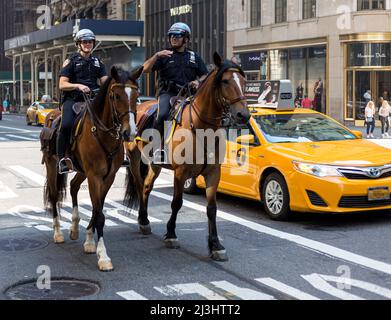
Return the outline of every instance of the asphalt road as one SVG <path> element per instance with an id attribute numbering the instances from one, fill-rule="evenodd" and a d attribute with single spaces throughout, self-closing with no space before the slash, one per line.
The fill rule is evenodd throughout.
<path id="1" fill-rule="evenodd" d="M 60 245 L 54 245 L 51 218 L 44 210 L 42 199 L 45 171 L 42 165 L 39 138 L 40 128 L 28 127 L 21 116 L 4 115 L 0 125 L 0 299 L 21 298 L 49 299 L 68 296 L 81 299 L 180 300 L 203 299 L 207 300 L 330 299 L 391 299 L 391 232 L 391 215 L 389 211 L 342 215 L 297 214 L 291 222 L 276 222 L 269 220 L 259 203 L 222 195 L 218 195 L 218 231 L 229 257 L 229 261 L 218 263 L 208 259 L 206 203 L 203 195 L 185 196 L 185 203 L 178 217 L 177 230 L 181 248 L 176 250 L 166 249 L 162 240 L 170 212 L 170 200 L 172 193 L 172 176 L 167 170 L 162 173 L 150 200 L 153 234 L 145 237 L 139 233 L 135 217 L 121 206 L 124 193 L 124 172 L 120 170 L 106 202 L 105 244 L 115 269 L 109 273 L 98 272 L 96 255 L 83 254 L 85 228 L 81 226 L 80 239 L 72 242 L 68 236 L 71 208 L 67 203 L 62 212 L 62 224 L 66 242 Z M 82 224 L 88 224 L 91 208 L 88 203 L 89 196 L 85 183 L 79 194 Z M 76 280 L 84 280 L 89 287 L 84 287 Z M 389 141 L 375 141 L 390 146 Z M 69 193 L 66 202 L 70 202 Z M 44 286 L 51 285 L 51 290 Z"/>

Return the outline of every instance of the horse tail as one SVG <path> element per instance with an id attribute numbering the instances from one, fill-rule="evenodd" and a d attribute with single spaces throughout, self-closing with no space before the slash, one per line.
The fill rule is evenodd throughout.
<path id="1" fill-rule="evenodd" d="M 124 202 L 128 208 L 134 209 L 135 208 L 139 205 L 139 194 L 136 186 L 134 177 L 129 167 L 127 167 L 126 182 L 125 180 L 126 188 Z M 140 173 L 142 178 L 142 182 L 144 181 L 148 171 L 148 166 L 141 161 L 140 166 Z M 141 194 L 142 190 L 140 190 Z"/>
<path id="2" fill-rule="evenodd" d="M 63 202 L 66 196 L 67 175 L 61 175 L 51 169 L 50 173 L 48 169 L 48 171 L 44 187 L 44 205 L 47 207 L 49 203 L 52 205 Z M 56 170 L 56 167 L 53 168 Z"/>

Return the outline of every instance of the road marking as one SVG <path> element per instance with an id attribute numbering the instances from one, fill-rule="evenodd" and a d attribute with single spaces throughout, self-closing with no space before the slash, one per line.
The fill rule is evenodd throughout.
<path id="1" fill-rule="evenodd" d="M 45 178 L 42 176 L 22 166 L 17 165 L 15 166 L 9 166 L 10 169 L 20 174 L 38 184 L 41 186 L 44 186 L 45 184 Z"/>
<path id="2" fill-rule="evenodd" d="M 271 278 L 259 278 L 254 280 L 257 281 L 272 288 L 299 300 L 320 300 L 320 299 L 316 297 L 306 293 L 300 290 L 273 279 Z"/>
<path id="3" fill-rule="evenodd" d="M 170 297 L 187 295 L 192 294 L 197 294 L 209 300 L 227 300 L 226 298 L 209 289 L 203 285 L 199 283 L 189 283 L 187 284 L 181 284 L 171 285 L 160 287 L 154 287 L 155 290 L 166 296 Z"/>
<path id="4" fill-rule="evenodd" d="M 0 126 L 0 128 L 5 129 L 10 129 L 14 131 L 22 132 L 23 133 L 28 133 L 33 132 L 35 131 L 29 130 L 16 128 L 12 127 L 4 126 Z"/>
<path id="5" fill-rule="evenodd" d="M 117 219 L 125 223 L 132 224 L 137 224 L 138 222 L 129 218 L 118 213 L 119 209 L 106 209 L 105 212 L 105 214 Z M 81 202 L 90 206 L 92 206 L 91 201 L 90 199 L 83 199 Z"/>
<path id="6" fill-rule="evenodd" d="M 136 210 L 132 209 L 131 210 L 127 207 L 121 204 L 110 199 L 106 199 L 105 202 L 118 209 L 127 212 L 129 212 L 134 216 L 138 218 L 138 213 Z M 162 221 L 162 220 L 154 218 L 155 217 L 148 216 L 148 218 L 150 221 L 151 222 L 161 223 Z"/>
<path id="7" fill-rule="evenodd" d="M 294 234 L 292 234 L 268 227 L 243 218 L 238 217 L 220 210 L 218 210 L 216 215 L 220 218 L 243 226 L 252 230 L 298 244 L 298 245 L 316 252 L 323 255 L 335 257 L 342 260 L 347 261 L 372 269 L 388 274 L 391 274 L 391 265 L 384 262 L 369 258 L 329 245 Z M 42 185 L 44 184 L 45 178 L 21 166 L 11 166 L 10 168 L 16 171 L 30 179 Z M 206 207 L 190 201 L 184 200 L 182 206 L 202 212 L 206 212 Z M 159 192 L 153 191 L 151 195 L 171 202 L 173 197 Z M 133 221 L 127 223 L 134 223 L 133 220 L 126 218 L 126 220 Z M 122 215 L 121 218 L 125 218 Z"/>
<path id="8" fill-rule="evenodd" d="M 276 300 L 273 296 L 253 290 L 252 289 L 244 288 L 239 287 L 227 281 L 218 281 L 216 282 L 211 282 L 211 284 L 218 288 L 222 289 L 235 296 L 238 297 L 243 300 Z"/>
<path id="9" fill-rule="evenodd" d="M 20 140 L 33 141 L 39 141 L 36 139 L 30 138 L 22 136 L 19 136 L 11 134 L 7 134 L 6 137 L 20 139 Z"/>
<path id="10" fill-rule="evenodd" d="M 170 181 L 165 179 L 161 177 L 158 177 L 155 182 L 154 185 L 154 189 L 160 189 L 164 188 L 173 187 L 174 186 L 173 181 L 173 176 L 170 180 Z M 122 174 L 126 175 L 126 168 L 120 168 L 119 172 Z M 166 175 L 167 177 L 167 172 L 163 172 L 163 169 L 162 171 L 163 175 Z M 172 172 L 169 173 L 172 175 Z"/>
<path id="11" fill-rule="evenodd" d="M 11 141 L 9 139 L 2 137 L 0 137 L 0 141 Z"/>
<path id="12" fill-rule="evenodd" d="M 136 292 L 132 290 L 129 291 L 119 292 L 117 292 L 117 296 L 118 295 L 122 297 L 126 300 L 149 300 Z"/>
<path id="13" fill-rule="evenodd" d="M 19 196 L 13 192 L 10 188 L 5 185 L 0 181 L 0 200 L 2 200 L 16 198 Z"/>
<path id="14" fill-rule="evenodd" d="M 302 275 L 302 277 L 306 280 L 315 288 L 328 294 L 343 300 L 366 300 L 360 297 L 349 293 L 340 289 L 338 289 L 329 284 L 328 282 L 319 275 L 317 274 L 313 274 L 309 275 Z"/>
<path id="15" fill-rule="evenodd" d="M 92 216 L 92 212 L 84 208 L 79 205 L 78 208 L 79 213 L 80 213 L 87 216 L 89 218 L 93 217 Z M 109 219 L 105 219 L 105 225 L 110 227 L 114 226 L 118 226 L 118 224 L 113 221 Z M 71 208 L 73 210 L 72 204 L 67 202 L 63 204 L 65 205 L 64 206 Z"/>
<path id="16" fill-rule="evenodd" d="M 308 276 L 311 280 L 314 279 L 319 280 L 319 277 L 320 278 L 325 281 L 330 282 L 336 282 L 334 283 L 345 285 L 343 286 L 349 285 L 349 287 L 356 287 L 384 297 L 388 299 L 391 299 L 391 290 L 371 283 L 359 280 L 343 277 L 334 276 L 318 274 L 313 274 Z M 305 276 L 301 277 L 305 278 Z"/>
<path id="17" fill-rule="evenodd" d="M 369 258 L 329 245 L 294 234 L 292 234 L 274 229 L 249 220 L 244 219 L 222 211 L 218 210 L 216 215 L 220 218 L 238 224 L 255 231 L 272 236 L 295 243 L 303 247 L 317 252 L 324 255 L 335 257 L 342 260 L 347 261 L 372 269 L 388 274 L 391 274 L 391 265 L 380 261 Z M 206 207 L 190 201 L 184 200 L 183 202 L 183 206 L 202 212 L 206 212 Z M 167 200 L 171 202 L 172 197 L 159 192 L 154 191 L 150 194 L 158 198 Z"/>

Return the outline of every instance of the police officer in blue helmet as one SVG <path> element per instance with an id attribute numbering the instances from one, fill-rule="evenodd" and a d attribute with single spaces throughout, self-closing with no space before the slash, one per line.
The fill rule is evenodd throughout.
<path id="1" fill-rule="evenodd" d="M 81 29 L 76 35 L 74 40 L 78 51 L 65 61 L 60 72 L 59 88 L 63 91 L 62 102 L 62 116 L 61 123 L 57 140 L 57 154 L 59 159 L 58 168 L 59 175 L 70 172 L 72 168 L 68 167 L 68 163 L 72 163 L 70 159 L 65 157 L 68 146 L 70 141 L 72 129 L 76 116 L 72 108 L 75 103 L 84 101 L 83 93 L 88 94 L 92 91 L 100 88 L 99 84 L 103 84 L 108 78 L 105 66 L 100 60 L 92 55 L 93 50 L 95 46 L 96 40 L 95 34 L 90 29 Z"/>
<path id="2" fill-rule="evenodd" d="M 164 122 L 168 117 L 171 108 L 170 103 L 171 98 L 178 95 L 181 88 L 185 85 L 189 83 L 193 88 L 197 89 L 202 81 L 206 78 L 208 71 L 206 66 L 199 54 L 188 49 L 187 46 L 190 40 L 191 30 L 187 24 L 179 22 L 172 25 L 168 32 L 170 48 L 158 52 L 144 63 L 144 72 L 146 73 L 158 71 L 158 90 L 157 94 L 159 102 L 158 112 L 155 127 L 163 135 Z"/>

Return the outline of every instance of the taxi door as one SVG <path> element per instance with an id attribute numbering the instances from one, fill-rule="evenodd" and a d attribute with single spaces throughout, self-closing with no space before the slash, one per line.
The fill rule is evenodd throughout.
<path id="1" fill-rule="evenodd" d="M 227 144 L 225 161 L 221 168 L 222 175 L 219 187 L 229 194 L 242 196 L 252 198 L 259 198 L 259 168 L 257 168 L 258 159 L 261 152 L 260 150 L 261 146 L 250 124 L 237 127 L 232 127 L 227 130 Z"/>

